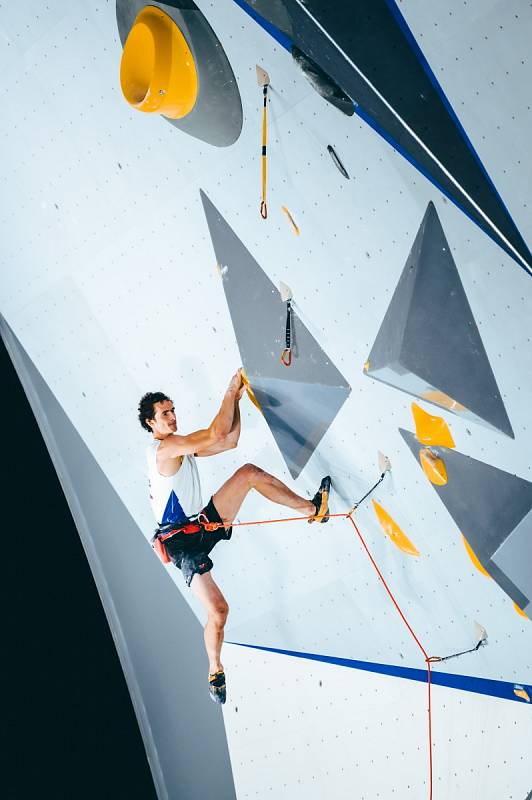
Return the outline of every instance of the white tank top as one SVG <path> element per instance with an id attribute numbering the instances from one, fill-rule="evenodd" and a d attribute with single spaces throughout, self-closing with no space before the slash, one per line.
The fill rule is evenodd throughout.
<path id="1" fill-rule="evenodd" d="M 195 458 L 191 455 L 184 455 L 181 467 L 175 475 L 169 477 L 161 475 L 158 470 L 156 459 L 157 451 L 160 441 L 154 439 L 146 449 L 151 507 L 158 524 L 164 524 L 168 522 L 178 522 L 199 512 L 204 506 L 202 501 L 200 480 Z"/>

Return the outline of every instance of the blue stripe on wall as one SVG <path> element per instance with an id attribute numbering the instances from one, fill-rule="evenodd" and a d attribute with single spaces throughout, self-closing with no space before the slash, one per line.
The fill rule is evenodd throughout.
<path id="1" fill-rule="evenodd" d="M 427 683 L 427 670 L 355 660 L 319 654 L 301 652 L 237 642 L 226 642 L 233 645 L 297 658 L 309 660 L 396 677 Z M 436 685 L 519 702 L 526 702 L 514 694 L 514 688 L 518 686 L 524 688 L 532 698 L 532 687 L 528 685 L 464 675 L 457 675 L 438 671 L 433 667 L 431 671 L 431 684 Z"/>
<path id="2" fill-rule="evenodd" d="M 438 81 L 407 23 L 396 3 L 395 0 L 384 0 L 413 52 L 438 95 L 464 141 L 482 172 L 489 183 L 492 190 L 513 224 L 515 224 L 509 212 L 468 136 L 451 104 Z"/>
<path id="3" fill-rule="evenodd" d="M 292 45 L 292 40 L 282 32 L 275 26 L 259 14 L 243 0 L 234 0 L 235 3 L 244 11 L 267 32 L 284 48 L 290 52 Z"/>

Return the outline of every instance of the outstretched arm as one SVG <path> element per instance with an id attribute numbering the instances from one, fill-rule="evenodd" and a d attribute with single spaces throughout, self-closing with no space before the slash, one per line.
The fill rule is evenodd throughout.
<path id="1" fill-rule="evenodd" d="M 242 384 L 234 397 L 233 416 L 231 427 L 227 435 L 215 443 L 205 448 L 198 449 L 195 454 L 198 456 L 211 456 L 237 447 L 241 430 L 241 420 L 240 415 L 239 402 L 245 389 L 244 385 Z"/>
<path id="2" fill-rule="evenodd" d="M 237 447 L 241 430 L 241 421 L 239 403 L 244 389 L 237 394 L 235 401 L 233 423 L 231 429 L 226 439 L 232 447 Z"/>
<path id="3" fill-rule="evenodd" d="M 164 439 L 159 447 L 158 458 L 164 461 L 176 458 L 182 455 L 198 453 L 207 454 L 203 452 L 214 447 L 219 452 L 230 447 L 222 445 L 233 429 L 235 414 L 235 408 L 238 404 L 238 398 L 241 393 L 242 380 L 239 370 L 233 377 L 225 394 L 218 412 L 208 428 L 194 432 L 185 436 L 175 434 Z"/>

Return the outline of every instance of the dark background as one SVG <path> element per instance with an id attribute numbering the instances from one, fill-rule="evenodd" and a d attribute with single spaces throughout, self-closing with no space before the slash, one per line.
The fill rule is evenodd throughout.
<path id="1" fill-rule="evenodd" d="M 23 390 L 1 339 L 0 364 L 4 417 L 2 471 L 3 544 L 7 547 L 4 615 L 2 650 L 4 709 L 2 756 L 7 767 L 0 782 L 0 793 L 4 800 L 31 800 L 38 798 L 57 800 L 155 800 L 156 796 L 140 733 L 122 671 L 99 596 L 76 529 L 54 469 Z"/>

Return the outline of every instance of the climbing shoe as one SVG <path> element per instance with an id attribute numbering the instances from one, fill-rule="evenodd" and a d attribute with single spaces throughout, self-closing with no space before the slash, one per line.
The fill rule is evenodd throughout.
<path id="1" fill-rule="evenodd" d="M 326 476 L 322 480 L 318 490 L 311 501 L 314 505 L 316 509 L 316 514 L 308 518 L 308 522 L 312 523 L 317 521 L 323 524 L 329 520 L 329 509 L 328 505 L 331 486 L 331 480 L 330 476 Z"/>
<path id="2" fill-rule="evenodd" d="M 219 671 L 209 675 L 209 690 L 211 698 L 215 703 L 222 704 L 226 703 L 226 683 L 224 671 Z"/>

